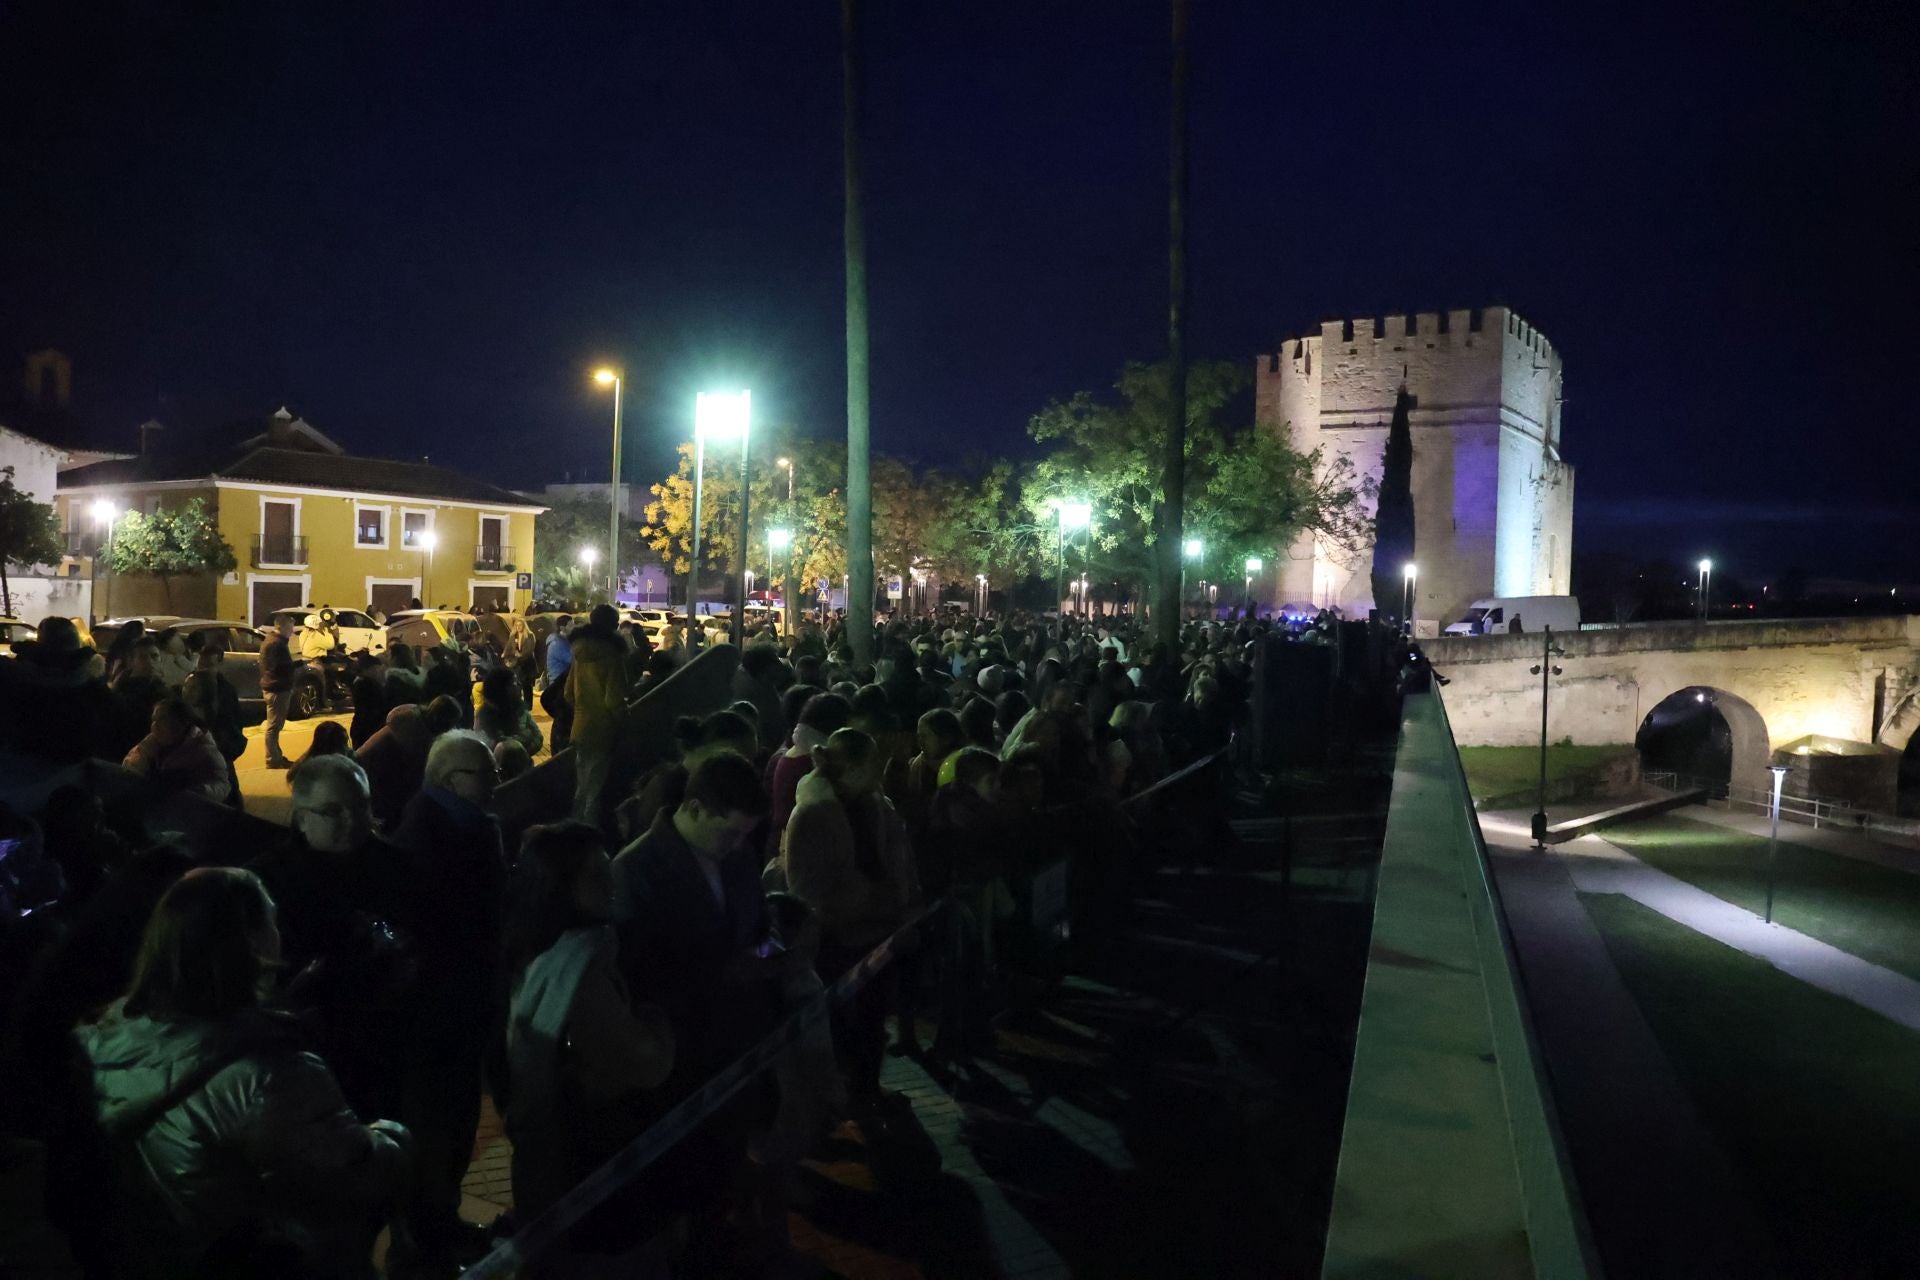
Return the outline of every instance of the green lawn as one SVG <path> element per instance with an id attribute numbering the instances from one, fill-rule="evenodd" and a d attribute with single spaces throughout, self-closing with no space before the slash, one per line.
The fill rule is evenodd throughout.
<path id="1" fill-rule="evenodd" d="M 1920 877 L 1781 840 L 1774 921 L 1920 981 Z M 1602 832 L 1602 838 L 1628 851 L 1650 865 L 1756 914 L 1764 908 L 1767 839 L 1672 815 L 1659 815 Z"/>
<path id="2" fill-rule="evenodd" d="M 1793 1270 L 1807 1276 L 1913 1276 L 1920 1253 L 1920 1161 L 1914 1158 L 1913 1136 L 1920 1131 L 1920 1035 L 1670 921 L 1622 895 L 1580 895 L 1605 941 L 1610 955 L 1710 1131 L 1744 1175 Z"/>
<path id="3" fill-rule="evenodd" d="M 1532 793 L 1539 779 L 1539 751 L 1537 747 L 1482 747 L 1459 747 L 1459 753 L 1466 775 L 1470 794 L 1477 801 Z M 1588 745 L 1554 744 L 1548 748 L 1548 778 L 1551 782 L 1579 775 L 1598 774 L 1612 761 L 1633 753 L 1635 749 L 1631 744 Z"/>

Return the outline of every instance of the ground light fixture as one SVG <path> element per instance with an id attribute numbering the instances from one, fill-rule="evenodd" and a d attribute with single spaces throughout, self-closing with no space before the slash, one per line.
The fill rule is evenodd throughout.
<path id="1" fill-rule="evenodd" d="M 1409 561 L 1403 568 L 1404 589 L 1403 594 L 1403 615 L 1406 635 L 1412 636 L 1413 628 L 1413 603 L 1418 572 L 1418 565 Z"/>
<path id="2" fill-rule="evenodd" d="M 1771 925 L 1776 886 L 1778 837 L 1783 783 L 1791 767 L 1784 764 L 1773 764 L 1768 767 L 1772 777 L 1770 813 L 1770 832 L 1768 854 L 1764 922 Z"/>

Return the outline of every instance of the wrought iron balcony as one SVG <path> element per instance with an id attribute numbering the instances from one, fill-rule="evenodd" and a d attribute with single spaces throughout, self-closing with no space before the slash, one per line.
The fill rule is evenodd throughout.
<path id="1" fill-rule="evenodd" d="M 513 546 L 481 544 L 475 547 L 474 568 L 475 572 L 510 572 L 515 570 L 516 564 Z"/>
<path id="2" fill-rule="evenodd" d="M 281 535 L 264 535 L 251 540 L 251 567 L 299 567 L 308 565 L 308 541 L 304 536 Z"/>

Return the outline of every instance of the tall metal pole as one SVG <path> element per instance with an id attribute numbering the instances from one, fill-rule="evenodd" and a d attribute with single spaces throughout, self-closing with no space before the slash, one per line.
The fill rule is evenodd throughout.
<path id="1" fill-rule="evenodd" d="M 1771 803 L 1771 824 L 1768 854 L 1764 923 L 1771 924 L 1776 886 L 1778 835 L 1780 816 L 1782 787 L 1788 768 L 1780 765 L 1770 765 L 1770 771 L 1773 776 L 1773 783 Z"/>
<path id="2" fill-rule="evenodd" d="M 861 116 L 863 89 L 863 24 L 861 0 L 842 0 L 844 242 L 847 376 L 847 485 L 849 596 L 847 603 L 847 627 L 856 665 L 870 664 L 874 658 L 873 629 L 874 578 L 870 462 L 870 357 L 861 146 Z"/>
<path id="3" fill-rule="evenodd" d="M 788 464 L 788 504 L 787 517 L 789 532 L 786 547 L 786 570 L 782 601 L 782 623 L 785 636 L 790 642 L 793 636 L 793 619 L 796 597 L 795 570 L 795 544 L 798 538 L 799 524 L 794 506 L 796 463 L 790 458 Z"/>
<path id="4" fill-rule="evenodd" d="M 617 373 L 613 378 L 614 407 L 610 499 L 609 570 L 609 602 L 616 605 L 620 580 L 619 557 L 619 534 L 621 490 L 622 379 Z"/>
<path id="5" fill-rule="evenodd" d="M 1156 525 L 1155 631 L 1160 642 L 1176 652 L 1179 638 L 1179 578 L 1182 531 L 1184 527 L 1184 452 L 1187 411 L 1187 376 L 1183 325 L 1187 303 L 1186 229 L 1188 102 L 1188 0 L 1172 0 L 1171 21 L 1172 68 L 1171 73 L 1169 194 L 1168 415 L 1162 474 L 1162 501 Z"/>
<path id="6" fill-rule="evenodd" d="M 694 488 L 689 572 L 687 582 L 687 607 L 689 618 L 688 646 L 698 647 L 704 636 L 697 612 L 701 563 L 701 537 L 703 509 L 704 437 L 697 423 L 695 433 Z"/>
<path id="7" fill-rule="evenodd" d="M 1064 513 L 1060 507 L 1056 505 L 1055 509 L 1058 534 L 1058 560 L 1056 574 L 1056 597 L 1059 614 L 1059 635 L 1063 640 L 1065 636 L 1065 617 L 1067 610 L 1065 597 L 1064 558 Z"/>
<path id="8" fill-rule="evenodd" d="M 743 649 L 745 642 L 745 609 L 748 592 L 747 588 L 750 494 L 750 424 L 743 423 L 740 437 L 741 451 L 739 469 L 740 500 L 738 530 L 738 570 L 733 576 L 730 593 L 734 598 L 734 615 L 731 633 L 734 645 Z"/>
<path id="9" fill-rule="evenodd" d="M 1537 846 L 1544 848 L 1546 829 L 1545 793 L 1547 773 L 1549 681 L 1551 677 L 1553 648 L 1550 626 L 1543 629 L 1543 655 L 1540 669 L 1542 681 L 1541 720 L 1537 798 L 1537 808 L 1532 820 L 1532 833 Z"/>

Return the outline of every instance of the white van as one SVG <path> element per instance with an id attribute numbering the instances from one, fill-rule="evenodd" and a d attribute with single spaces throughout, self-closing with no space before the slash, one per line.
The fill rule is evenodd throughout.
<path id="1" fill-rule="evenodd" d="M 1537 632 L 1549 627 L 1556 631 L 1577 631 L 1581 625 L 1578 599 L 1570 595 L 1478 599 L 1472 604 L 1461 618 L 1449 624 L 1443 632 L 1447 635 L 1473 635 L 1506 633 L 1514 630 Z"/>

